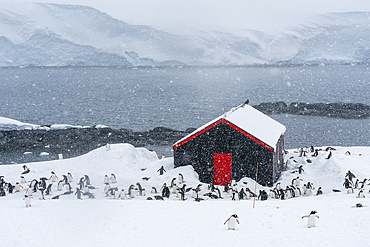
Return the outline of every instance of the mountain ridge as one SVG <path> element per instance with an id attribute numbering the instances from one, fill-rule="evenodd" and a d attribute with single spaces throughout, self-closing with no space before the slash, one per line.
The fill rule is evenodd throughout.
<path id="1" fill-rule="evenodd" d="M 370 17 L 370 12 L 360 12 L 331 13 L 318 16 L 313 22 L 298 26 L 287 32 L 272 36 L 257 30 L 245 30 L 243 35 L 221 32 L 198 32 L 186 35 L 173 34 L 142 25 L 131 25 L 125 22 L 114 18 L 105 13 L 91 7 L 85 6 L 42 3 L 28 3 L 26 8 L 16 8 L 17 3 L 6 9 L 0 9 L 0 66 L 147 66 L 170 65 L 205 66 L 248 65 L 309 64 L 370 63 L 370 25 L 368 21 Z"/>

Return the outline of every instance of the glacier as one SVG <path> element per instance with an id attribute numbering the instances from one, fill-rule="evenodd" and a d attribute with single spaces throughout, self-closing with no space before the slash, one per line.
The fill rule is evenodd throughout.
<path id="1" fill-rule="evenodd" d="M 294 23 L 290 29 L 282 33 L 272 35 L 259 30 L 246 29 L 237 34 L 215 31 L 202 32 L 198 31 L 186 34 L 176 34 L 141 25 L 133 25 L 114 18 L 103 12 L 88 6 L 42 3 L 23 3 L 21 8 L 19 3 L 0 6 L 0 66 L 14 66 L 18 67 L 31 66 L 180 66 L 232 66 L 255 65 L 326 64 L 357 63 L 368 63 L 370 59 L 370 12 L 350 12 L 322 14 L 306 23 Z"/>

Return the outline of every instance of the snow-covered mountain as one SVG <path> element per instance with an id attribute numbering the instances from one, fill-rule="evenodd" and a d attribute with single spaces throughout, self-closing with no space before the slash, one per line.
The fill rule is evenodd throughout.
<path id="1" fill-rule="evenodd" d="M 186 35 L 173 34 L 142 25 L 132 25 L 113 18 L 105 13 L 90 7 L 85 6 L 35 3 L 5 5 L 0 8 L 0 66 L 107 66 L 174 65 L 239 65 L 262 64 L 291 63 L 321 63 L 370 62 L 370 12 L 336 13 L 318 16 L 315 20 L 300 25 L 293 23 L 294 28 L 287 32 L 276 35 L 272 35 L 256 30 L 245 30 L 237 35 L 223 32 L 199 32 Z"/>

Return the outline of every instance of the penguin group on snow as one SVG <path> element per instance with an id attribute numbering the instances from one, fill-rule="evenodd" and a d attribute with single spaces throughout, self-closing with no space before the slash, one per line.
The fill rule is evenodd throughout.
<path id="1" fill-rule="evenodd" d="M 68 195 L 72 196 L 80 200 L 89 199 L 94 199 L 98 192 L 106 198 L 121 200 L 130 200 L 139 197 L 146 198 L 146 200 L 165 200 L 170 199 L 184 201 L 189 199 L 198 202 L 206 200 L 220 200 L 225 199 L 233 201 L 248 200 L 252 198 L 256 200 L 263 201 L 270 199 L 275 199 L 286 200 L 301 196 L 323 195 L 322 187 L 315 188 L 313 183 L 309 181 L 305 181 L 302 177 L 305 172 L 303 165 L 310 165 L 315 158 L 319 156 L 321 152 L 325 152 L 325 159 L 332 159 L 334 148 L 329 147 L 325 150 L 315 149 L 312 145 L 310 148 L 301 148 L 295 151 L 299 157 L 293 155 L 287 161 L 287 163 L 292 162 L 295 169 L 290 173 L 295 174 L 290 184 L 281 185 L 281 181 L 276 183 L 274 187 L 267 193 L 265 189 L 261 189 L 257 192 L 249 188 L 247 182 L 243 181 L 237 183 L 234 179 L 223 186 L 219 186 L 211 184 L 200 183 L 193 186 L 188 186 L 182 173 L 179 173 L 168 181 L 163 183 L 160 187 L 153 186 L 149 186 L 150 190 L 146 194 L 146 190 L 142 184 L 148 186 L 150 182 L 150 177 L 146 176 L 140 177 L 143 181 L 130 184 L 127 189 L 116 186 L 117 182 L 117 178 L 114 173 L 103 175 L 100 183 L 103 187 L 92 185 L 90 177 L 85 174 L 80 179 L 75 181 L 71 173 L 63 174 L 59 177 L 54 171 L 50 171 L 50 175 L 37 178 L 32 177 L 33 172 L 25 165 L 24 165 L 18 181 L 13 184 L 6 181 L 4 176 L 0 176 L 0 197 L 12 194 L 24 192 L 23 198 L 26 208 L 31 207 L 31 199 L 34 199 L 37 193 L 39 200 L 52 199 L 56 200 Z M 369 180 L 365 178 L 361 180 L 348 170 L 344 177 L 343 185 L 346 190 L 346 193 L 351 194 L 358 190 L 356 197 L 361 198 L 365 197 L 366 186 L 370 185 Z M 320 219 L 316 211 L 312 210 L 310 214 L 302 216 L 302 218 L 308 218 L 307 227 L 310 228 L 316 226 L 316 219 Z M 237 224 L 239 224 L 239 215 L 233 214 L 226 221 L 229 230 L 235 230 Z M 163 176 L 166 171 L 163 165 L 157 170 L 158 176 Z M 358 202 L 355 207 L 359 208 L 364 206 Z M 340 189 L 333 189 L 334 192 L 340 192 Z M 147 168 L 140 168 L 143 173 Z M 345 155 L 351 155 L 348 151 Z M 300 164 L 295 160 L 301 160 Z"/>

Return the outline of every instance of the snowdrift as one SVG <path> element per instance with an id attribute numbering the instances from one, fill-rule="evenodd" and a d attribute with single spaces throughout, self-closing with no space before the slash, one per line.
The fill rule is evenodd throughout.
<path id="1" fill-rule="evenodd" d="M 30 172 L 24 175 L 27 181 L 20 192 L 0 197 L 0 215 L 3 226 L 1 240 L 4 246 L 46 246 L 63 244 L 74 246 L 123 246 L 213 246 L 230 245 L 285 246 L 347 246 L 350 241 L 358 246 L 367 246 L 369 240 L 368 231 L 370 224 L 366 219 L 370 217 L 369 204 L 369 186 L 365 183 L 365 198 L 356 198 L 358 189 L 352 194 L 347 194 L 343 184 L 345 174 L 349 169 L 361 181 L 370 175 L 370 147 L 334 147 L 326 152 L 327 147 L 321 147 L 317 157 L 312 157 L 312 152 L 300 157 L 299 150 L 289 150 L 286 156 L 288 162 L 286 171 L 278 182 L 284 187 L 291 184 L 291 180 L 298 176 L 303 180 L 301 185 L 310 181 L 315 187 L 312 196 L 304 196 L 283 200 L 270 198 L 265 201 L 251 200 L 232 201 L 230 194 L 223 193 L 223 199 L 211 199 L 203 195 L 207 190 L 207 186 L 203 185 L 201 195 L 205 200 L 196 203 L 190 193 L 186 193 L 187 200 L 181 202 L 175 194 L 171 194 L 169 199 L 147 201 L 147 197 L 154 197 L 150 192 L 152 186 L 158 189 L 165 183 L 170 184 L 173 178 L 177 178 L 180 172 L 184 175 L 185 184 L 189 187 L 194 187 L 199 184 L 198 177 L 191 166 L 173 169 L 173 158 L 158 159 L 156 154 L 143 148 L 136 148 L 128 144 L 117 144 L 97 149 L 77 158 L 26 164 Z M 72 189 L 75 193 L 80 178 L 85 175 L 89 175 L 92 185 L 97 188 L 89 191 L 95 195 L 95 200 L 82 195 L 82 200 L 78 200 L 75 194 L 60 196 L 59 200 L 51 200 L 54 196 L 65 192 L 66 188 L 59 192 L 55 182 L 52 187 L 52 195 L 45 196 L 45 200 L 39 200 L 39 194 L 34 192 L 31 199 L 32 207 L 26 208 L 22 199 L 30 181 L 42 177 L 50 177 L 52 170 L 60 178 L 69 172 L 73 175 Z M 126 191 L 129 186 L 138 182 L 146 189 L 146 195 L 122 200 L 115 200 L 104 192 L 104 176 L 113 173 L 117 176 L 117 183 L 110 185 Z M 0 173 L 4 180 L 13 184 L 20 181 L 23 165 L 1 165 Z M 307 229 L 306 220 L 300 218 L 306 215 L 312 210 L 317 210 L 319 217 L 316 227 Z M 224 221 L 233 213 L 238 214 L 240 222 L 235 231 L 227 231 Z M 262 189 L 270 190 L 257 184 L 250 178 L 244 178 L 236 184 L 238 188 Z M 314 193 L 320 185 L 324 191 L 323 195 L 315 197 Z M 166 171 L 161 177 L 157 171 L 162 165 Z M 295 172 L 301 164 L 304 170 L 302 174 Z M 360 208 L 353 207 L 359 202 L 364 206 Z M 333 192 L 333 187 L 342 191 L 337 193 Z M 330 151 L 333 155 L 327 160 Z M 150 179 L 148 181 L 141 179 L 145 177 Z"/>

